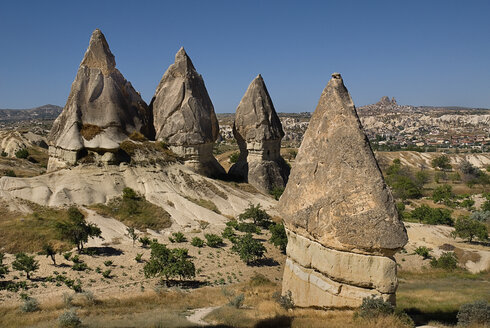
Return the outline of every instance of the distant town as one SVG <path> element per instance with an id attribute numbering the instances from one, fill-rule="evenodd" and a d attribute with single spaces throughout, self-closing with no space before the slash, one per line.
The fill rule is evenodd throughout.
<path id="1" fill-rule="evenodd" d="M 490 152 L 490 109 L 453 107 L 437 107 L 398 105 L 395 98 L 382 97 L 380 101 L 375 104 L 359 107 L 357 109 L 361 122 L 374 150 L 390 151 L 407 150 L 430 152 L 434 151 L 457 152 Z M 53 105 L 47 105 L 25 110 L 8 110 L 0 109 L 0 129 L 30 129 L 34 128 L 36 133 L 45 134 L 49 131 L 53 120 L 58 116 L 63 108 Z M 296 148 L 300 145 L 304 134 L 309 124 L 312 113 L 308 112 L 299 113 L 279 113 L 285 134 L 281 146 Z M 233 142 L 233 124 L 234 114 L 230 113 L 217 114 L 220 125 L 220 137 L 218 141 L 225 142 Z"/>

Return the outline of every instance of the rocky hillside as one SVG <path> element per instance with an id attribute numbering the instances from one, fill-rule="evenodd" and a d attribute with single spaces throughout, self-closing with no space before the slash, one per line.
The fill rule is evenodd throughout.
<path id="1" fill-rule="evenodd" d="M 37 119 L 46 120 L 52 120 L 56 119 L 61 112 L 62 107 L 54 105 L 49 104 L 29 109 L 0 109 L 0 122 L 28 121 Z"/>
<path id="2" fill-rule="evenodd" d="M 142 195 L 150 202 L 159 206 L 171 215 L 173 225 L 176 229 L 199 227 L 200 221 L 204 220 L 212 225 L 223 226 L 228 219 L 226 216 L 236 216 L 251 204 L 261 204 L 269 213 L 274 214 L 274 208 L 275 201 L 270 196 L 266 196 L 256 191 L 248 185 L 224 182 L 207 178 L 197 174 L 181 164 L 176 164 L 165 167 L 158 166 L 136 167 L 121 164 L 120 166 L 110 166 L 103 169 L 93 165 L 82 165 L 72 168 L 30 178 L 18 178 L 4 177 L 0 178 L 0 199 L 6 201 L 14 210 L 23 210 L 22 199 L 45 206 L 88 205 L 107 202 L 111 199 L 120 196 L 124 187 L 130 187 Z"/>
<path id="3" fill-rule="evenodd" d="M 358 112 L 364 127 L 369 135 L 382 134 L 395 135 L 403 133 L 416 135 L 431 134 L 480 134 L 488 134 L 490 131 L 489 125 L 490 121 L 490 110 L 478 108 L 446 107 L 435 107 L 403 105 L 398 105 L 394 98 L 390 101 L 388 97 L 383 97 L 380 101 L 375 104 L 359 107 Z"/>

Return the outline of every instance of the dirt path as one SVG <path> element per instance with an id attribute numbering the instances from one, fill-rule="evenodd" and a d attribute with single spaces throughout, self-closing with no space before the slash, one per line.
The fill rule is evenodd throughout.
<path id="1" fill-rule="evenodd" d="M 203 319 L 210 313 L 214 310 L 220 307 L 218 306 L 214 307 L 208 307 L 195 309 L 193 313 L 185 317 L 189 322 L 202 326 L 206 326 L 210 324 L 206 322 Z"/>

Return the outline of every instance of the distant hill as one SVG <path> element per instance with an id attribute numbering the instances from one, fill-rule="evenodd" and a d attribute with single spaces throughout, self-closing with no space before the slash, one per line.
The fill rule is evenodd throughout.
<path id="1" fill-rule="evenodd" d="M 0 109 L 0 122 L 7 122 L 24 121 L 36 119 L 41 120 L 53 120 L 62 112 L 62 107 L 54 105 L 48 104 L 46 105 L 29 109 Z"/>

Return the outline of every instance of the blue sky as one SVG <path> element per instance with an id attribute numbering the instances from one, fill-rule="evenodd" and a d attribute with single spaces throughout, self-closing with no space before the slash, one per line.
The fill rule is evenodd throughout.
<path id="1" fill-rule="evenodd" d="M 277 111 L 285 112 L 313 111 L 332 72 L 340 72 L 357 106 L 374 103 L 382 96 L 395 96 L 400 104 L 427 105 L 452 105 L 490 108 L 490 1 L 413 1 L 348 1 L 232 1 L 195 0 L 179 1 L 1 1 L 0 6 L 0 108 L 28 108 L 50 103 L 63 106 L 93 30 L 99 27 L 105 35 L 115 56 L 118 68 L 149 103 L 159 81 L 180 47 L 184 46 L 204 80 L 217 112 L 234 112 L 249 83 L 259 72 L 264 77 Z"/>

